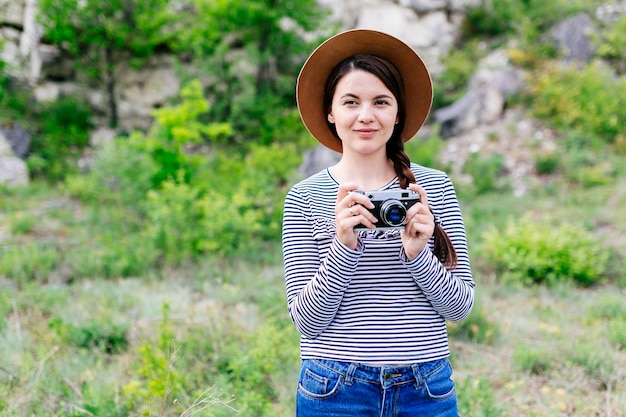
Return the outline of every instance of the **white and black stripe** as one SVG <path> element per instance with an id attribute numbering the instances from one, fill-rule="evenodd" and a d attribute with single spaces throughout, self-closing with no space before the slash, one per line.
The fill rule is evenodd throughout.
<path id="1" fill-rule="evenodd" d="M 429 203 L 436 217 L 451 239 L 458 255 L 458 265 L 449 272 L 432 253 L 433 238 L 429 246 L 412 261 L 408 261 L 402 249 L 399 231 L 359 231 L 359 242 L 355 251 L 347 248 L 336 239 L 334 213 L 338 184 L 327 169 L 295 185 L 285 199 L 282 238 L 288 308 L 291 319 L 301 334 L 301 359 L 322 358 L 368 364 L 394 364 L 423 362 L 443 358 L 449 355 L 445 320 L 458 321 L 469 315 L 474 299 L 474 284 L 471 273 L 464 224 L 453 184 L 444 172 L 411 164 L 417 183 L 427 191 Z M 399 189 L 397 178 L 384 189 Z"/>

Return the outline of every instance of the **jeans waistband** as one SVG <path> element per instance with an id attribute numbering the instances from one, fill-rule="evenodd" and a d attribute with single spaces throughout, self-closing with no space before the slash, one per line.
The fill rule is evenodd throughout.
<path id="1" fill-rule="evenodd" d="M 448 364 L 448 359 L 444 358 L 427 362 L 419 363 L 403 366 L 372 366 L 354 363 L 323 359 L 310 359 L 319 365 L 336 372 L 344 376 L 346 385 L 351 385 L 353 380 L 357 380 L 370 383 L 379 384 L 384 388 L 411 382 L 415 382 L 420 386 L 423 382 L 424 378 L 433 373 L 438 371 Z"/>

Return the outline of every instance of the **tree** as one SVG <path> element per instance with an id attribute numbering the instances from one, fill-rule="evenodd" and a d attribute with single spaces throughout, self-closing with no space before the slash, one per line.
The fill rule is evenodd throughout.
<path id="1" fill-rule="evenodd" d="M 319 41 L 312 33 L 324 33 L 323 20 L 329 14 L 319 7 L 316 0 L 193 0 L 192 19 L 181 33 L 182 47 L 191 50 L 198 64 L 210 78 L 207 89 L 214 103 L 211 116 L 214 120 L 229 121 L 238 136 L 235 140 L 244 141 L 253 136 L 265 142 L 269 142 L 276 129 L 276 119 L 281 118 L 280 111 L 293 108 L 295 104 L 294 96 L 296 76 L 306 56 Z"/>
<path id="2" fill-rule="evenodd" d="M 57 45 L 75 58 L 76 70 L 86 75 L 106 91 L 108 97 L 109 119 L 111 128 L 118 125 L 118 117 L 116 93 L 117 68 L 120 63 L 126 61 L 139 68 L 158 48 L 168 47 L 175 37 L 177 16 L 171 8 L 175 0 L 40 0 L 40 22 L 45 29 L 45 40 Z"/>

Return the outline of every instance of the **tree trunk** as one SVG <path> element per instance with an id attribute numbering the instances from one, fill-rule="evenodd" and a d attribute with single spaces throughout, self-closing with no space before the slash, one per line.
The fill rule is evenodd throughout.
<path id="1" fill-rule="evenodd" d="M 105 80 L 108 97 L 109 107 L 109 124 L 111 128 L 116 128 L 118 124 L 118 119 L 117 102 L 115 94 L 116 93 L 115 64 L 113 60 L 113 46 L 106 46 L 105 50 L 106 80 Z"/>

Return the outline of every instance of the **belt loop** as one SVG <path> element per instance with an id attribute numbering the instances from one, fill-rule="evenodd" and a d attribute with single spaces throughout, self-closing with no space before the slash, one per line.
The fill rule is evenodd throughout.
<path id="1" fill-rule="evenodd" d="M 421 375 L 420 371 L 419 367 L 420 368 L 419 364 L 413 364 L 411 366 L 414 377 L 416 381 L 416 386 L 420 386 L 421 385 L 423 381 L 423 377 Z"/>
<path id="2" fill-rule="evenodd" d="M 345 383 L 347 386 L 351 386 L 354 375 L 357 369 L 357 367 L 353 362 L 349 367 L 346 373 L 345 379 Z"/>

